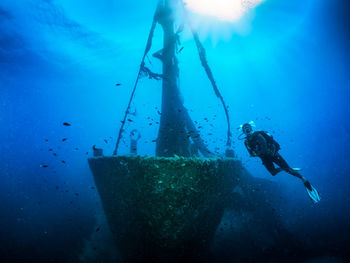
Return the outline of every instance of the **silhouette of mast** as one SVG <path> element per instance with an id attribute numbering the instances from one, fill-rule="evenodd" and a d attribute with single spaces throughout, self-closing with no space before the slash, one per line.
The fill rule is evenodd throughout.
<path id="1" fill-rule="evenodd" d="M 163 64 L 162 103 L 159 133 L 156 148 L 156 155 L 159 156 L 170 157 L 175 155 L 188 157 L 191 155 L 190 150 L 190 143 L 188 135 L 189 131 L 186 127 L 186 121 L 184 117 L 184 108 L 179 89 L 178 81 L 179 73 L 178 61 L 176 55 L 176 47 L 178 39 L 178 33 L 175 29 L 175 8 L 178 3 L 178 0 L 162 0 L 158 16 L 158 23 L 162 26 L 164 34 L 164 40 L 163 49 L 157 54 L 157 58 L 161 60 Z"/>

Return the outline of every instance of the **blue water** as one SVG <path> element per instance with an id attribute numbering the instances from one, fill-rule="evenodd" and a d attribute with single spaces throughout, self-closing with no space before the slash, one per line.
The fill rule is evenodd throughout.
<path id="1" fill-rule="evenodd" d="M 137 74 L 157 1 L 65 0 L 28 0 L 24 1 L 2 0 L 0 4 L 0 209 L 0 258 L 5 262 L 76 262 L 80 254 L 86 253 L 91 235 L 102 224 L 100 242 L 105 242 L 105 263 L 118 257 L 106 248 L 113 250 L 104 217 L 101 203 L 87 162 L 93 144 L 103 149 L 106 155 L 112 154 L 123 115 Z M 349 112 L 349 53 L 350 35 L 348 18 L 349 4 L 344 0 L 327 0 L 287 1 L 267 0 L 246 19 L 241 29 L 228 25 L 216 25 L 207 30 L 199 28 L 200 37 L 207 51 L 208 60 L 220 89 L 229 107 L 235 151 L 252 175 L 274 181 L 284 194 L 281 213 L 283 223 L 310 250 L 308 254 L 319 260 L 341 262 L 350 259 L 345 249 L 350 235 L 349 163 L 350 125 L 347 117 Z M 201 66 L 193 40 L 187 28 L 182 36 L 183 51 L 179 55 L 181 93 L 193 119 L 203 126 L 202 136 L 207 140 L 210 148 L 218 147 L 224 152 L 226 125 L 223 111 Z M 238 126 L 251 120 L 255 122 L 258 130 L 270 131 L 281 146 L 281 153 L 293 167 L 303 167 L 303 173 L 321 193 L 323 199 L 316 207 L 308 200 L 303 185 L 293 177 L 282 173 L 274 178 L 268 174 L 259 160 L 250 158 L 242 142 L 236 139 L 240 134 Z M 154 155 L 157 134 L 161 93 L 161 82 L 142 78 L 131 109 L 138 114 L 126 127 L 128 132 L 135 128 L 143 132 L 138 148 L 141 155 Z M 155 35 L 153 53 L 161 48 L 162 33 L 158 25 Z M 120 146 L 120 154 L 128 153 L 128 133 Z M 152 59 L 151 69 L 160 73 L 160 63 Z M 71 126 L 63 126 L 62 122 L 69 122 Z"/>

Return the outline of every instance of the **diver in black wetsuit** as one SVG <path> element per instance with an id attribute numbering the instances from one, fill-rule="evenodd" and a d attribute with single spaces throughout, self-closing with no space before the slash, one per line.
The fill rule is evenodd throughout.
<path id="1" fill-rule="evenodd" d="M 311 185 L 309 181 L 305 178 L 297 171 L 301 170 L 297 168 L 291 168 L 288 164 L 279 153 L 280 146 L 273 138 L 269 133 L 262 131 L 257 131 L 253 132 L 253 128 L 251 123 L 247 123 L 241 126 L 243 132 L 246 137 L 244 143 L 251 157 L 255 157 L 257 156 L 262 160 L 263 164 L 270 173 L 274 176 L 280 172 L 285 171 L 290 174 L 302 180 L 303 183 L 306 188 L 309 195 L 311 199 L 316 204 L 320 199 L 319 195 L 316 189 Z M 274 163 L 278 165 L 278 168 L 275 167 Z"/>

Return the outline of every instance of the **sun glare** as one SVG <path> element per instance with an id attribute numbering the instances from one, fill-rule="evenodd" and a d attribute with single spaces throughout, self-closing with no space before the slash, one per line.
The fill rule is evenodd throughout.
<path id="1" fill-rule="evenodd" d="M 235 22 L 239 20 L 248 10 L 255 7 L 261 3 L 266 0 L 184 0 L 185 3 L 188 9 L 195 13 L 216 18 L 217 19 L 227 22 Z"/>

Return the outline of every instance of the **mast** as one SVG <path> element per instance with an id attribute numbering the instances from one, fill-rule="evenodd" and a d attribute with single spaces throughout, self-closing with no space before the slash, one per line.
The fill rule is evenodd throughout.
<path id="1" fill-rule="evenodd" d="M 164 34 L 164 40 L 163 49 L 157 57 L 162 61 L 163 65 L 162 102 L 161 110 L 160 125 L 156 148 L 156 156 L 171 157 L 175 155 L 189 157 L 190 155 L 190 145 L 189 138 L 183 111 L 184 111 L 183 102 L 181 98 L 178 81 L 179 73 L 178 61 L 176 55 L 176 46 L 178 35 L 175 31 L 175 7 L 179 0 L 163 0 L 159 12 L 158 22 L 162 26 Z"/>
<path id="2" fill-rule="evenodd" d="M 179 69 L 176 55 L 177 43 L 179 43 L 179 34 L 183 30 L 184 23 L 175 31 L 175 9 L 181 0 L 159 0 L 148 39 L 145 51 L 142 60 L 137 78 L 120 128 L 116 145 L 113 155 L 117 155 L 118 148 L 124 129 L 124 124 L 129 113 L 130 107 L 141 73 L 148 74 L 150 78 L 158 79 L 162 78 L 162 104 L 161 108 L 162 112 L 160 119 L 160 124 L 156 146 L 156 156 L 163 157 L 172 157 L 175 155 L 186 157 L 197 155 L 199 151 L 205 157 L 214 157 L 213 153 L 208 149 L 206 143 L 201 137 L 199 132 L 196 128 L 186 108 L 184 107 L 178 84 L 179 74 Z M 231 139 L 230 124 L 228 112 L 226 105 L 219 91 L 210 68 L 206 60 L 205 50 L 199 40 L 196 32 L 191 28 L 198 50 L 201 62 L 213 87 L 215 94 L 221 101 L 223 105 L 227 119 L 228 129 L 226 156 L 233 158 L 234 154 L 231 148 Z M 146 67 L 144 62 L 147 55 L 151 48 L 155 28 L 157 23 L 161 24 L 164 32 L 164 40 L 163 49 L 153 54 L 154 57 L 162 61 L 163 68 L 163 74 L 156 74 L 152 72 Z"/>

